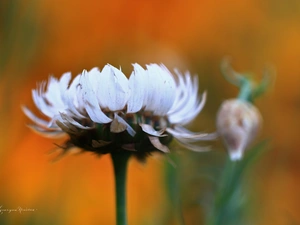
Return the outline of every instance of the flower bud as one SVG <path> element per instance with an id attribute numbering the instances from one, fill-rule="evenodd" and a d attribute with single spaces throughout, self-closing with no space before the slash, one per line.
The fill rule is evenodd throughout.
<path id="1" fill-rule="evenodd" d="M 218 112 L 217 117 L 217 129 L 219 134 L 222 138 L 224 143 L 227 148 L 230 157 L 233 161 L 241 159 L 246 149 L 253 140 L 257 135 L 260 126 L 262 122 L 261 116 L 258 110 L 255 106 L 248 102 L 238 99 L 231 99 L 223 102 Z"/>

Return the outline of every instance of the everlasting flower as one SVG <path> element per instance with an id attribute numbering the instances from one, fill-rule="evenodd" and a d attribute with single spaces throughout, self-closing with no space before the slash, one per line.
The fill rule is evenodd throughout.
<path id="1" fill-rule="evenodd" d="M 41 119 L 25 106 L 22 107 L 24 112 L 34 123 L 30 127 L 41 135 L 52 138 L 60 137 L 67 134 L 70 138 L 65 145 L 66 152 L 72 145 L 100 154 L 123 150 L 128 150 L 142 156 L 151 151 L 158 150 L 165 152 L 169 152 L 167 145 L 173 137 L 181 143 L 192 149 L 196 148 L 193 143 L 198 141 L 215 139 L 216 134 L 196 133 L 186 130 L 183 126 L 192 121 L 203 108 L 206 98 L 206 93 L 202 93 L 201 100 L 198 96 L 198 80 L 196 76 L 191 76 L 188 72 L 183 75 L 176 71 L 174 76 L 164 65 L 150 64 L 145 69 L 137 64 L 133 64 L 134 69 L 129 79 L 119 69 L 107 64 L 101 71 L 94 67 L 89 72 L 85 70 L 71 81 L 71 73 L 65 73 L 59 80 L 51 76 L 47 82 L 42 82 L 32 92 L 33 99 L 36 106 L 49 120 Z"/>
<path id="2" fill-rule="evenodd" d="M 221 106 L 217 115 L 217 129 L 225 144 L 228 150 L 231 161 L 240 160 L 249 144 L 250 144 L 257 135 L 260 126 L 262 121 L 261 116 L 257 108 L 252 104 L 246 101 L 238 99 L 231 99 L 223 102 Z"/>

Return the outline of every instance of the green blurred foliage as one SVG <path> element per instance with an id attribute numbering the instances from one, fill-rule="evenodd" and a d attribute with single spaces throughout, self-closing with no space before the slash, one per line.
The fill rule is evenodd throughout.
<path id="1" fill-rule="evenodd" d="M 166 211 L 166 221 L 160 224 L 168 224 L 172 219 L 176 221 L 178 225 L 198 224 L 217 225 L 226 225 L 255 224 L 257 220 L 253 209 L 255 201 L 249 197 L 255 195 L 255 189 L 253 189 L 251 184 L 255 179 L 255 174 L 252 172 L 260 158 L 267 149 L 267 142 L 263 141 L 250 149 L 241 161 L 231 161 L 225 151 L 218 150 L 214 148 L 212 152 L 205 152 L 200 154 L 196 152 L 186 152 L 182 155 L 178 153 L 171 153 L 170 157 L 172 161 L 167 161 L 165 164 L 166 188 L 168 192 L 170 212 Z M 192 216 L 188 213 L 192 211 Z"/>
<path id="2" fill-rule="evenodd" d="M 1 77 L 6 73 L 2 74 L 8 67 L 12 66 L 15 70 L 14 72 L 20 71 L 24 69 L 29 66 L 36 50 L 37 44 L 39 37 L 38 31 L 39 29 L 35 11 L 35 1 L 24 2 L 20 0 L 4 0 L 0 2 L 0 50 L 1 48 L 0 57 L 0 71 Z M 25 74 L 19 73 L 20 75 Z"/>

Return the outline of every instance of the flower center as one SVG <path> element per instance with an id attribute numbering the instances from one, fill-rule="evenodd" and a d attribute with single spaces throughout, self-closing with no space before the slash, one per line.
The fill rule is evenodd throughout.
<path id="1" fill-rule="evenodd" d="M 155 151 L 158 151 L 151 143 L 149 139 L 149 133 L 144 132 L 140 124 L 147 124 L 153 127 L 154 130 L 165 130 L 170 124 L 166 116 L 157 116 L 150 112 L 140 112 L 131 114 L 127 114 L 123 112 L 114 113 L 110 112 L 106 115 L 113 119 L 112 123 L 103 124 L 95 123 L 88 119 L 84 119 L 76 122 L 78 122 L 83 125 L 93 125 L 91 129 L 78 129 L 78 132 L 69 132 L 70 139 L 66 143 L 67 146 L 76 146 L 85 149 L 85 150 L 94 152 L 98 154 L 104 154 L 113 152 L 126 150 L 130 151 L 134 154 L 139 155 Z M 172 135 L 166 135 L 159 138 L 160 142 L 165 145 L 169 144 L 172 139 Z M 128 126 L 135 132 L 135 135 L 131 135 L 126 130 Z M 115 114 L 123 119 L 116 122 Z"/>

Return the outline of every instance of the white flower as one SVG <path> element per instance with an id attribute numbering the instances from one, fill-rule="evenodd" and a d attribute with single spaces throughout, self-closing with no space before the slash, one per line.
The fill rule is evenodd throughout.
<path id="1" fill-rule="evenodd" d="M 183 75 L 176 71 L 174 76 L 164 65 L 151 64 L 146 66 L 146 70 L 137 64 L 133 64 L 134 69 L 129 79 L 119 69 L 107 64 L 100 72 L 96 67 L 89 71 L 84 71 L 71 81 L 71 73 L 66 73 L 58 80 L 51 76 L 46 86 L 46 82 L 42 82 L 32 93 L 35 106 L 49 119 L 45 120 L 38 117 L 26 107 L 22 106 L 24 113 L 35 123 L 29 126 L 37 132 L 47 137 L 60 137 L 67 134 L 71 137 L 68 143 L 98 153 L 104 153 L 118 149 L 132 150 L 138 152 L 147 152 L 154 149 L 166 152 L 170 151 L 166 145 L 173 137 L 181 143 L 192 149 L 198 149 L 194 142 L 205 140 L 212 140 L 216 138 L 216 134 L 196 133 L 186 130 L 183 126 L 192 121 L 201 111 L 205 103 L 206 93 L 202 94 L 201 98 L 198 97 L 198 80 L 196 76 L 191 76 L 188 72 Z"/>
<path id="2" fill-rule="evenodd" d="M 217 128 L 218 132 L 222 138 L 228 150 L 230 157 L 232 161 L 239 160 L 243 157 L 244 152 L 254 139 L 257 135 L 257 134 L 262 122 L 261 116 L 257 108 L 252 104 L 243 100 L 237 99 L 231 99 L 223 102 L 221 106 L 217 115 Z"/>

